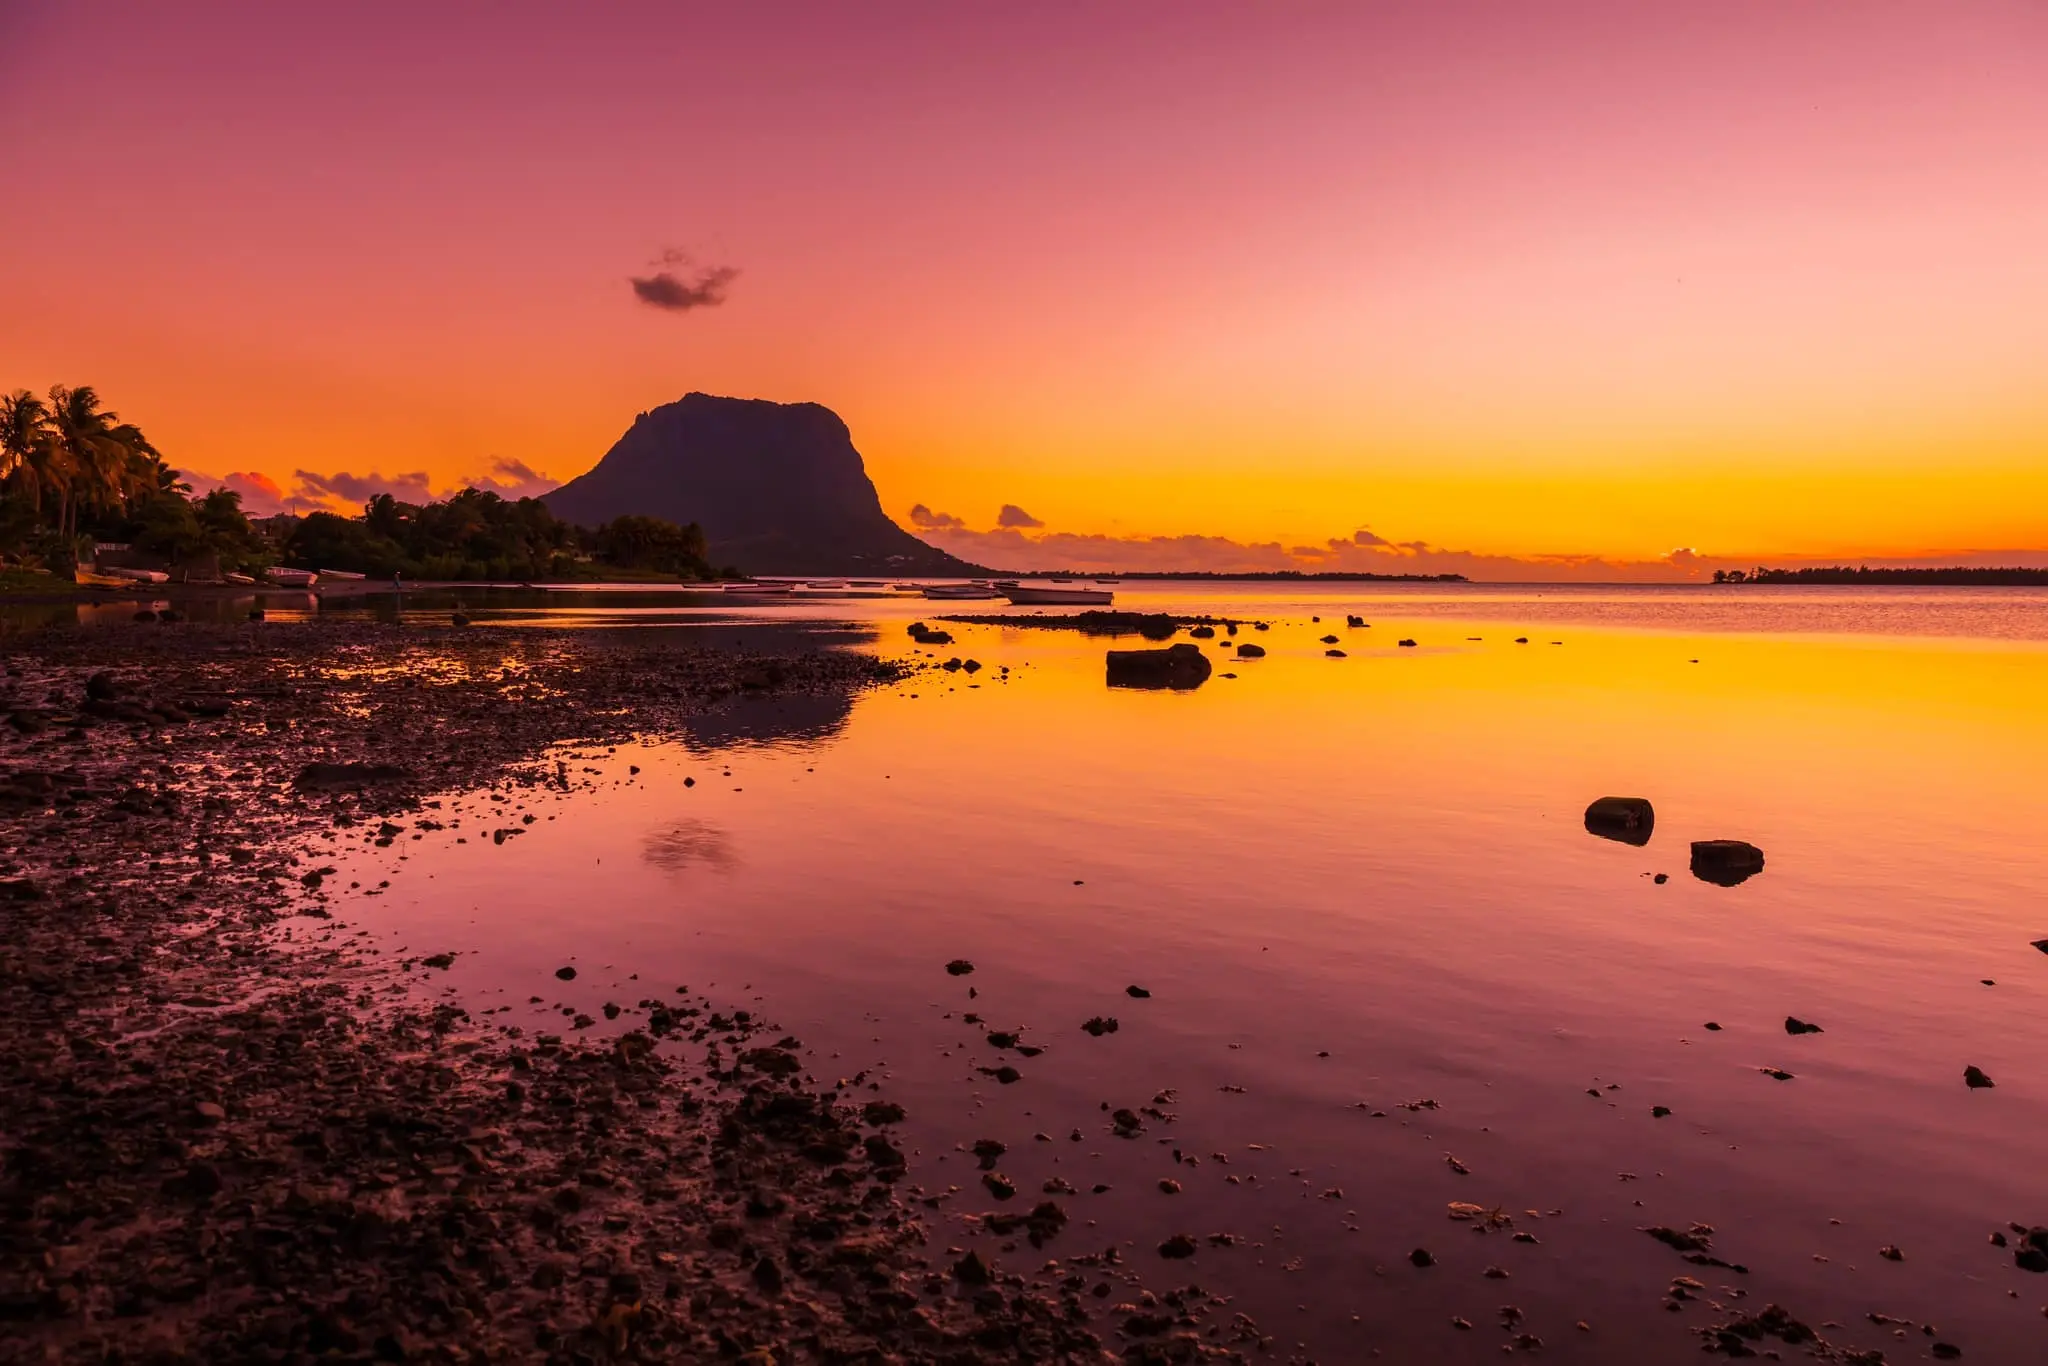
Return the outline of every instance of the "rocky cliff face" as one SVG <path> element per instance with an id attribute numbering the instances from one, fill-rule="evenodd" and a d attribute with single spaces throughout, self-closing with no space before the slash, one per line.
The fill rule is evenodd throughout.
<path id="1" fill-rule="evenodd" d="M 648 515 L 703 527 L 714 565 L 734 564 L 753 574 L 857 575 L 870 574 L 957 575 L 979 570 L 913 537 L 887 518 L 844 422 L 824 406 L 737 399 L 694 393 L 642 414 L 593 469 L 544 497 L 556 516 L 589 527 L 623 514 Z"/>

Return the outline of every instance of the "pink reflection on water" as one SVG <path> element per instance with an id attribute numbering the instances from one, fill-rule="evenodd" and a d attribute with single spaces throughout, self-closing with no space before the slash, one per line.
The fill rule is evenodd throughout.
<path id="1" fill-rule="evenodd" d="M 2048 1223 L 2038 1164 L 2048 1126 L 2048 974 L 2040 775 L 2048 766 L 2048 651 L 2035 646 L 1600 631 L 1392 617 L 1345 635 L 1346 660 L 1323 659 L 1319 625 L 1293 617 L 1258 638 L 1272 651 L 1189 694 L 1106 690 L 1100 641 L 991 627 L 953 627 L 979 678 L 927 673 L 826 718 L 756 700 L 692 738 L 572 759 L 605 775 L 599 794 L 549 801 L 528 834 L 499 847 L 480 837 L 505 808 L 474 801 L 469 829 L 413 844 L 389 895 L 336 908 L 419 952 L 462 949 L 452 981 L 518 1008 L 502 1020 L 558 1030 L 557 1001 L 585 1010 L 690 988 L 764 1010 L 815 1048 L 821 1079 L 879 1065 L 883 1088 L 910 1108 L 914 1178 L 943 1193 L 940 1238 L 984 1203 L 961 1144 L 997 1136 L 1021 1191 L 1064 1177 L 1076 1222 L 1046 1256 L 1117 1246 L 1137 1260 L 1170 1233 L 1232 1232 L 1240 1245 L 1202 1251 L 1185 1273 L 1322 1359 L 1494 1360 L 1505 1302 L 1565 1360 L 1676 1360 L 1714 1310 L 1664 1311 L 1670 1278 L 1695 1273 L 1730 1311 L 1781 1302 L 1836 1341 L 1914 1356 L 1868 1313 L 1933 1322 L 1977 1359 L 2022 1360 L 2048 1342 L 2048 1279 L 2024 1275 L 1986 1237 L 2008 1220 Z M 1658 828 L 1641 850 L 1587 836 L 1580 813 L 1604 793 L 1650 796 Z M 1686 843 L 1713 836 L 1757 842 L 1769 868 L 1737 889 L 1688 876 Z M 1749 1275 L 1693 1267 L 1636 1230 L 1698 1221 Z M 1444 1216 L 1451 1200 L 1507 1209 L 1538 1243 L 1479 1236 Z M 1117 1138 L 1104 1111 L 1164 1097 L 1143 1136 Z M 986 1028 L 1017 1029 L 1045 1054 L 1023 1061 L 987 1045 Z M 1025 1074 L 1005 1087 L 974 1070 L 1004 1060 Z M 1987 1070 L 1998 1089 L 1967 1092 L 1964 1065 Z M 1787 1014 L 1822 1024 L 1823 1034 L 1787 1036 Z M 1098 1014 L 1122 1027 L 1098 1039 L 1078 1027 Z M 1427 1274 L 1405 1260 L 1416 1245 L 1438 1257 Z M 550 974 L 572 959 L 583 971 L 571 989 Z"/>

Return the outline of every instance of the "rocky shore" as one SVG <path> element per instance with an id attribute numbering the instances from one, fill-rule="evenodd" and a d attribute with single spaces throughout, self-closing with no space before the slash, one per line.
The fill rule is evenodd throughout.
<path id="1" fill-rule="evenodd" d="M 328 918 L 312 836 L 340 829 L 384 843 L 431 824 L 441 795 L 483 785 L 572 796 L 576 779 L 549 748 L 664 733 L 757 695 L 841 695 L 894 678 L 895 667 L 841 651 L 775 657 L 677 647 L 648 636 L 309 624 L 45 634 L 0 646 L 0 1297 L 0 1361 L 549 1361 L 930 1362 L 1238 1359 L 1203 1322 L 1201 1291 L 1149 1294 L 1112 1252 L 1054 1256 L 1065 1213 L 1050 1199 L 1019 1221 L 1016 1265 L 927 1247 L 926 1209 L 891 1131 L 903 1112 L 859 1079 L 814 1081 L 804 1045 L 746 1011 L 649 982 L 638 1029 L 600 1041 L 524 1032 L 422 987 L 446 959 L 382 959 Z M 1119 1316 L 1118 1350 L 1103 1346 L 1102 1314 Z"/>

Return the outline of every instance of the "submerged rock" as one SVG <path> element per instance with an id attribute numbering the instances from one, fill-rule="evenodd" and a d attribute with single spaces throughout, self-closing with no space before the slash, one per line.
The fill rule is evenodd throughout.
<path id="1" fill-rule="evenodd" d="M 1110 650 L 1106 657 L 1106 681 L 1109 687 L 1186 690 L 1197 688 L 1210 677 L 1212 665 L 1199 647 L 1186 642 L 1155 650 Z"/>
<path id="2" fill-rule="evenodd" d="M 1740 840 L 1693 841 L 1691 845 L 1691 871 L 1696 878 L 1716 885 L 1732 887 L 1763 871 L 1765 864 L 1764 852 L 1756 846 Z"/>
<path id="3" fill-rule="evenodd" d="M 1650 842 L 1654 828 L 1654 810 L 1650 800 L 1637 797 L 1602 797 L 1592 802 L 1584 813 L 1584 828 L 1595 836 L 1640 847 Z"/>
<path id="4" fill-rule="evenodd" d="M 1237 656 L 1242 659 L 1261 658 L 1265 657 L 1267 651 L 1261 646 L 1249 642 L 1237 645 Z"/>
<path id="5" fill-rule="evenodd" d="M 1788 1015 L 1784 1025 L 1786 1033 L 1790 1035 L 1816 1034 L 1824 1031 L 1820 1025 L 1801 1020 L 1797 1017 Z"/>
<path id="6" fill-rule="evenodd" d="M 1996 1083 L 1978 1067 L 1971 1065 L 1964 1069 L 1964 1079 L 1967 1087 L 1971 1089 L 1987 1089 L 1995 1087 Z"/>

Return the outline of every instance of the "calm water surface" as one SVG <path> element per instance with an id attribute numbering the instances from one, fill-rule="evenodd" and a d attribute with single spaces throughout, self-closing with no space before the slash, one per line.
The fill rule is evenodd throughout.
<path id="1" fill-rule="evenodd" d="M 336 914 L 414 952 L 462 951 L 447 983 L 531 1029 L 560 1029 L 556 1012 L 691 990 L 765 1012 L 817 1051 L 821 1081 L 867 1068 L 910 1112 L 911 1180 L 943 1194 L 934 1235 L 962 1248 L 985 1240 L 963 1217 L 992 1208 L 963 1144 L 998 1137 L 1022 1205 L 1063 1176 L 1074 1223 L 1031 1262 L 1116 1245 L 1159 1285 L 1194 1281 L 1259 1320 L 1280 1359 L 1476 1362 L 1500 1357 L 1507 1305 L 1556 1361 L 1693 1360 L 1699 1326 L 1776 1301 L 1839 1343 L 1917 1362 L 1948 1341 L 1974 1362 L 2048 1361 L 2048 1284 L 1988 1241 L 2006 1223 L 2048 1224 L 2048 954 L 2048 842 L 2048 595 L 2026 592 L 1775 590 L 1746 597 L 1697 591 L 1124 586 L 1117 605 L 1263 618 L 1267 659 L 1232 662 L 1189 694 L 1107 690 L 1102 643 L 1061 632 L 955 625 L 955 654 L 986 666 L 973 677 L 931 672 L 844 702 L 742 701 L 685 737 L 564 756 L 602 775 L 597 795 L 511 797 L 539 818 L 521 839 L 424 842 L 350 855 L 345 877 L 389 892 L 338 901 Z M 472 597 L 482 615 L 519 623 L 670 628 L 681 642 L 822 640 L 919 659 L 902 623 L 984 604 L 845 601 L 745 609 L 699 596 Z M 1688 874 L 1688 841 L 1725 836 L 1764 847 L 1766 872 L 1733 889 Z M 1654 800 L 1657 832 L 1641 849 L 1588 836 L 1580 817 L 1604 793 Z M 1750 1273 L 1696 1267 L 1637 1230 L 1711 1223 L 1715 1253 Z M 1533 1245 L 1447 1219 L 1453 1200 L 1508 1210 Z M 1179 1232 L 1238 1240 L 1170 1265 L 1152 1249 Z M 965 1012 L 1046 1049 L 1035 1059 L 997 1053 Z M 468 795 L 462 833 L 480 837 L 513 806 Z M 1107 1109 L 1156 1109 L 1135 1141 L 1114 1136 Z M 1668 1313 L 1664 1292 L 1679 1274 L 1705 1281 L 1701 1299 Z M 1024 1073 L 1007 1087 L 975 1070 L 1005 1061 Z M 1967 1090 L 1964 1066 L 1982 1067 L 1997 1088 Z M 1122 1026 L 1098 1039 L 1079 1026 L 1099 1014 Z M 1788 1013 L 1826 1032 L 1788 1037 Z"/>

